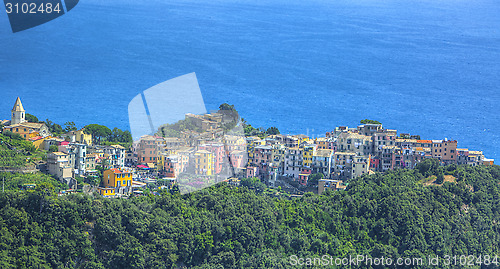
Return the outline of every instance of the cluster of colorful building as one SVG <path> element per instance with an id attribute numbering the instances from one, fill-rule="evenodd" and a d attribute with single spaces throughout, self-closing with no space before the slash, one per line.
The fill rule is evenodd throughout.
<path id="1" fill-rule="evenodd" d="M 130 166 L 143 165 L 156 170 L 160 176 L 168 178 L 176 178 L 183 173 L 200 176 L 216 176 L 229 175 L 240 172 L 246 166 L 246 141 L 243 134 L 226 134 L 221 127 L 223 122 L 223 115 L 216 112 L 211 114 L 201 115 L 186 114 L 185 120 L 194 124 L 197 128 L 191 128 L 185 129 L 179 132 L 179 137 L 165 137 L 154 135 L 146 135 L 134 143 L 131 149 L 127 154 L 126 159 L 126 164 Z"/>
<path id="2" fill-rule="evenodd" d="M 193 181 L 197 182 L 206 181 L 219 182 L 241 173 L 247 163 L 246 152 L 246 140 L 243 134 L 243 130 L 236 132 L 232 129 L 232 135 L 225 132 L 222 127 L 227 123 L 224 113 L 216 112 L 203 115 L 186 114 L 183 121 L 189 123 L 187 128 L 178 131 L 177 136 L 164 137 L 157 135 L 146 135 L 137 140 L 126 153 L 124 162 L 126 167 L 144 168 L 152 170 L 157 177 L 173 182 L 178 182 L 181 175 L 185 181 Z"/>
<path id="3" fill-rule="evenodd" d="M 383 128 L 382 124 L 361 124 L 357 128 L 339 127 L 320 138 L 312 139 L 304 135 L 275 135 L 262 139 L 258 137 L 247 137 L 249 161 L 246 169 L 247 177 L 259 177 L 272 180 L 278 176 L 287 177 L 305 186 L 311 174 L 321 173 L 325 176 L 319 183 L 319 189 L 329 188 L 340 189 L 345 188 L 344 181 L 376 171 L 382 172 L 398 168 L 414 168 L 421 160 L 433 158 L 440 160 L 441 164 L 492 165 L 494 160 L 485 158 L 482 152 L 458 148 L 456 140 L 423 140 L 418 136 L 414 136 L 407 134 L 397 134 L 397 130 Z"/>
<path id="4" fill-rule="evenodd" d="M 89 172 L 95 172 L 96 165 L 101 163 L 103 159 L 108 159 L 110 163 L 124 164 L 124 160 L 117 159 L 116 155 L 125 156 L 125 148 L 118 145 L 110 146 L 92 146 L 92 135 L 86 133 L 82 130 L 72 131 L 59 137 L 55 137 L 49 132 L 45 123 L 34 123 L 26 122 L 24 116 L 20 116 L 20 123 L 16 123 L 5 126 L 3 130 L 18 134 L 30 142 L 38 149 L 48 151 L 55 146 L 57 150 L 48 154 L 47 159 L 47 170 L 57 178 L 67 182 L 76 175 L 84 175 Z M 8 124 L 5 120 L 3 123 Z M 20 103 L 19 99 L 16 103 Z"/>
<path id="5" fill-rule="evenodd" d="M 125 167 L 125 163 L 126 149 L 119 145 L 103 146 L 93 145 L 92 135 L 86 133 L 82 130 L 71 131 L 59 137 L 53 137 L 45 123 L 34 123 L 26 121 L 26 112 L 19 97 L 18 97 L 12 110 L 11 120 L 7 120 L 1 121 L 3 128 L 2 132 L 9 131 L 16 134 L 31 142 L 38 149 L 49 151 L 55 147 L 57 150 L 48 153 L 46 163 L 42 163 L 38 166 L 39 170 L 44 171 L 52 175 L 57 179 L 71 186 L 76 183 L 75 176 L 91 176 L 97 173 L 96 166 L 104 164 L 110 168 L 121 168 Z"/>
<path id="6" fill-rule="evenodd" d="M 77 176 L 91 176 L 96 173 L 96 166 L 106 164 L 103 182 L 99 190 L 102 195 L 117 195 L 130 194 L 134 186 L 142 187 L 144 183 L 133 181 L 139 171 L 144 170 L 154 171 L 157 176 L 175 181 L 181 174 L 188 174 L 199 178 L 258 177 L 272 183 L 279 178 L 294 181 L 307 187 L 311 174 L 323 174 L 323 179 L 319 180 L 318 189 L 321 193 L 326 189 L 343 189 L 347 180 L 377 171 L 382 172 L 398 168 L 413 168 L 420 162 L 426 159 L 438 159 L 442 164 L 491 165 L 495 162 L 484 157 L 482 152 L 459 148 L 456 140 L 423 140 L 418 136 L 407 134 L 397 134 L 397 130 L 386 129 L 380 124 L 362 124 L 355 128 L 339 127 L 322 137 L 313 139 L 303 135 L 270 135 L 265 138 L 255 137 L 245 137 L 242 132 L 225 132 L 223 128 L 230 119 L 220 111 L 203 115 L 185 114 L 185 121 L 190 123 L 194 128 L 181 130 L 176 137 L 165 137 L 157 135 L 147 135 L 134 142 L 131 148 L 127 149 L 119 145 L 101 146 L 92 144 L 92 136 L 80 130 L 70 132 L 60 137 L 52 137 L 45 123 L 28 123 L 25 118 L 25 111 L 18 97 L 12 111 L 12 120 L 1 122 L 5 129 L 20 135 L 31 142 L 37 148 L 47 150 L 56 145 L 57 151 L 48 154 L 46 171 L 62 181 L 69 183 Z"/>
<path id="7" fill-rule="evenodd" d="M 246 164 L 246 142 L 241 129 L 241 135 L 226 134 L 221 126 L 228 122 L 227 116 L 223 113 L 216 112 L 204 115 L 185 114 L 185 120 L 190 122 L 193 128 L 188 128 L 181 131 L 179 137 L 164 137 L 156 135 L 147 135 L 142 137 L 127 149 L 119 145 L 102 146 L 93 144 L 92 135 L 85 133 L 83 129 L 69 132 L 55 138 L 44 123 L 31 123 L 26 120 L 26 113 L 19 97 L 12 110 L 12 120 L 1 121 L 4 126 L 3 130 L 18 134 L 27 140 L 32 142 L 36 148 L 48 151 L 47 162 L 39 166 L 40 171 L 45 171 L 61 181 L 71 186 L 76 182 L 75 178 L 93 176 L 97 174 L 96 166 L 100 165 L 108 169 L 104 173 L 101 185 L 98 190 L 103 196 L 118 196 L 132 193 L 134 187 L 142 187 L 146 184 L 138 181 L 141 174 L 153 171 L 156 178 L 164 178 L 174 181 L 182 173 L 194 176 L 199 179 L 216 178 L 226 179 L 241 171 Z"/>

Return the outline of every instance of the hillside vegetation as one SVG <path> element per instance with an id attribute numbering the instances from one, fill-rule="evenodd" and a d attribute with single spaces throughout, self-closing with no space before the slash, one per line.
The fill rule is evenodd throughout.
<path id="1" fill-rule="evenodd" d="M 0 170 L 5 169 L 17 169 L 25 167 L 30 164 L 34 163 L 45 158 L 45 154 L 41 151 L 37 150 L 32 144 L 32 143 L 25 140 L 18 134 L 7 131 L 0 135 Z"/>
<path id="2" fill-rule="evenodd" d="M 304 257 L 328 255 L 345 258 L 349 255 L 370 255 L 374 257 L 426 257 L 430 255 L 498 255 L 500 239 L 500 167 L 452 167 L 440 168 L 427 163 L 414 170 L 400 170 L 367 176 L 351 181 L 347 191 L 326 193 L 320 196 L 309 193 L 300 198 L 290 200 L 270 197 L 244 187 L 236 188 L 223 184 L 183 196 L 163 192 L 161 196 L 138 197 L 129 199 L 106 199 L 78 194 L 61 197 L 54 196 L 50 184 L 40 185 L 37 190 L 21 192 L 9 191 L 0 195 L 0 268 L 172 268 L 183 266 L 190 268 L 291 268 L 289 255 Z M 443 173 L 453 175 L 456 180 L 438 185 L 423 185 L 432 176 L 437 178 Z"/>

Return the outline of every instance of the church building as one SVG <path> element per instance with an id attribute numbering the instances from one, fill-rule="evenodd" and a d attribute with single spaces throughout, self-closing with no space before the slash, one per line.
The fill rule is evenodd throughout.
<path id="1" fill-rule="evenodd" d="M 2 124 L 7 125 L 2 131 L 9 131 L 21 135 L 23 138 L 28 139 L 41 136 L 41 137 L 45 137 L 50 136 L 49 128 L 43 123 L 34 123 L 26 121 L 26 112 L 19 97 L 18 97 L 11 112 L 11 120 L 2 122 Z"/>

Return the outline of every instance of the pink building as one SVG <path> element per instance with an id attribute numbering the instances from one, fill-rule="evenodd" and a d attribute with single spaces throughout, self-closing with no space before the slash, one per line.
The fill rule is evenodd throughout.
<path id="1" fill-rule="evenodd" d="M 247 167 L 246 172 L 246 176 L 247 178 L 256 177 L 258 176 L 258 167 Z"/>
<path id="2" fill-rule="evenodd" d="M 258 171 L 261 175 L 268 175 L 269 167 L 269 163 L 273 162 L 271 161 L 272 156 L 272 150 L 273 150 L 271 146 L 256 146 L 254 152 L 254 160 L 253 164 L 259 168 Z"/>
<path id="3" fill-rule="evenodd" d="M 182 168 L 180 163 L 179 162 L 179 157 L 176 155 L 172 155 L 165 158 L 164 166 L 165 176 L 171 178 L 175 178 L 182 172 Z"/>
<path id="4" fill-rule="evenodd" d="M 271 160 L 272 148 L 271 146 L 257 146 L 256 148 L 255 146 L 254 157 L 255 164 L 259 165 L 263 165 L 267 164 L 272 161 Z"/>
<path id="5" fill-rule="evenodd" d="M 307 186 L 308 181 L 309 177 L 310 176 L 312 172 L 310 168 L 303 168 L 300 174 L 299 175 L 299 184 L 306 186 Z"/>
<path id="6" fill-rule="evenodd" d="M 231 158 L 232 166 L 236 169 L 240 169 L 245 167 L 246 163 L 245 158 L 244 158 L 246 153 L 243 151 L 233 151 L 231 154 Z"/>
<path id="7" fill-rule="evenodd" d="M 213 168 L 214 166 L 214 173 L 216 174 L 220 174 L 222 170 L 224 162 L 225 153 L 224 146 L 223 144 L 206 144 L 199 146 L 199 150 L 206 150 L 212 153 L 214 157 Z"/>

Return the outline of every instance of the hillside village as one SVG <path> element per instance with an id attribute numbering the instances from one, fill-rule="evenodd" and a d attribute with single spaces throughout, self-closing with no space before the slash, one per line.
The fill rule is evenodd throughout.
<path id="1" fill-rule="evenodd" d="M 99 183 L 94 190 L 107 197 L 117 197 L 140 193 L 149 183 L 168 182 L 166 187 L 171 188 L 177 183 L 193 190 L 222 181 L 237 185 L 244 178 L 259 178 L 270 186 L 287 185 L 301 189 L 312 185 L 320 194 L 327 189 L 339 190 L 345 189 L 349 180 L 363 175 L 402 168 L 414 169 L 418 163 L 428 159 L 437 159 L 441 165 L 494 165 L 494 160 L 485 158 L 482 152 L 458 147 L 457 140 L 425 140 L 416 135 L 398 134 L 396 130 L 384 128 L 382 124 L 367 120 L 355 128 L 337 127 L 323 137 L 313 138 L 303 135 L 285 135 L 275 132 L 258 136 L 250 136 L 244 131 L 245 125 L 238 122 L 239 116 L 232 106 L 222 106 L 219 111 L 203 115 L 186 114 L 184 119 L 175 124 L 162 126 L 155 135 L 147 135 L 125 147 L 119 144 L 104 145 L 85 129 L 75 130 L 57 136 L 50 133 L 48 126 L 42 122 L 28 122 L 21 100 L 17 97 L 10 120 L 1 121 L 2 131 L 16 134 L 28 141 L 37 149 L 48 152 L 46 160 L 36 164 L 38 170 L 49 174 L 73 188 L 77 188 L 77 178 L 96 178 Z"/>

